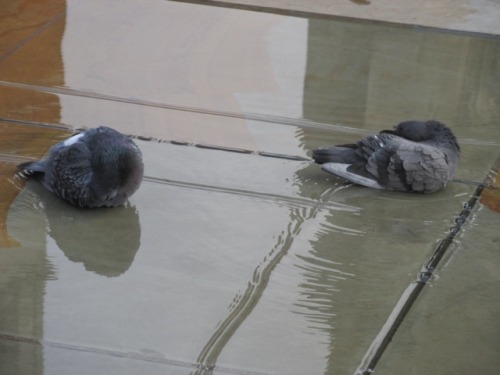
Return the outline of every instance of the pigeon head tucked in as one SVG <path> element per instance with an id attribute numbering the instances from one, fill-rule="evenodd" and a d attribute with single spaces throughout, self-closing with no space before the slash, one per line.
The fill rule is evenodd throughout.
<path id="1" fill-rule="evenodd" d="M 383 130 L 378 134 L 366 137 L 353 144 L 349 144 L 324 147 L 313 151 L 313 159 L 321 165 L 323 170 L 346 179 L 356 184 L 379 189 L 384 189 L 408 192 L 425 193 L 437 192 L 445 187 L 454 177 L 458 167 L 460 155 L 460 148 L 456 138 L 450 129 L 439 121 L 408 121 L 398 124 L 394 130 Z"/>
<path id="2" fill-rule="evenodd" d="M 131 139 L 115 130 L 108 127 L 101 126 L 97 128 L 89 129 L 52 146 L 46 158 L 39 161 L 23 163 L 18 166 L 23 175 L 37 177 L 44 187 L 66 201 L 76 206 L 83 207 L 115 207 L 124 204 L 127 200 L 139 187 L 141 183 L 144 169 L 141 151 Z"/>

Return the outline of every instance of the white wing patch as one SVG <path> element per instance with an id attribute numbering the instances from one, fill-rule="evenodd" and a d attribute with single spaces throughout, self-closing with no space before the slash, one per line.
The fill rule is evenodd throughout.
<path id="1" fill-rule="evenodd" d="M 346 179 L 356 184 L 368 187 L 379 189 L 383 189 L 385 188 L 378 184 L 375 180 L 367 178 L 351 172 L 347 171 L 347 169 L 351 164 L 331 163 L 326 163 L 322 165 L 322 169 L 328 172 Z"/>
<path id="2" fill-rule="evenodd" d="M 67 147 L 68 146 L 70 146 L 76 143 L 82 136 L 83 138 L 84 132 L 77 134 L 67 139 L 63 142 L 63 145 Z"/>

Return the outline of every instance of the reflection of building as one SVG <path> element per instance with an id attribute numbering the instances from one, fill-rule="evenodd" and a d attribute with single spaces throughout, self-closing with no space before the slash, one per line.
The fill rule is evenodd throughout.
<path id="1" fill-rule="evenodd" d="M 50 273 L 50 267 L 45 258 L 45 222 L 40 215 L 33 217 L 29 233 L 12 227 L 14 240 L 7 233 L 7 217 L 10 206 L 20 189 L 11 182 L 19 154 L 26 157 L 39 158 L 62 135 L 67 134 L 63 130 L 22 124 L 23 121 L 41 123 L 58 123 L 60 118 L 59 100 L 57 96 L 38 92 L 0 86 L 0 118 L 13 119 L 21 122 L 0 121 L 0 260 L 2 267 L 0 277 L 0 292 L 3 299 L 0 305 L 0 334 L 5 336 L 0 342 L 0 373 L 24 373 L 43 374 L 43 356 L 41 346 L 32 344 L 43 336 L 43 302 L 45 282 Z M 55 85 L 63 85 L 63 66 L 60 49 L 65 23 L 65 0 L 43 0 L 35 2 L 27 0 L 11 0 L 2 3 L 0 15 L 0 80 L 12 82 L 45 82 Z"/>
<path id="2" fill-rule="evenodd" d="M 402 120 L 437 118 L 465 134 L 467 128 L 474 127 L 475 135 L 481 134 L 481 126 L 490 128 L 499 111 L 499 89 L 493 78 L 500 69 L 500 49 L 496 40 L 463 35 L 411 30 L 402 27 L 392 28 L 385 24 L 368 23 L 332 22 L 311 19 L 309 23 L 309 32 L 307 66 L 304 91 L 304 117 L 309 120 L 376 130 L 393 126 Z M 308 130 L 302 132 L 307 147 Z"/>
<path id="3" fill-rule="evenodd" d="M 253 25 L 263 20 L 260 14 L 248 14 L 244 17 L 235 16 L 236 12 L 215 7 L 203 7 L 176 2 L 149 4 L 150 11 L 145 12 L 143 3 L 130 1 L 121 3 L 119 16 L 135 22 L 117 22 L 116 9 L 105 4 L 96 9 L 96 3 L 68 0 L 68 18 L 62 47 L 66 64 L 65 81 L 67 86 L 78 90 L 115 95 L 131 102 L 125 103 L 120 100 L 82 100 L 80 96 L 66 95 L 61 96 L 62 121 L 76 127 L 106 124 L 127 134 L 137 134 L 163 139 L 205 143 L 253 150 L 257 147 L 243 119 L 203 114 L 191 109 L 200 108 L 216 113 L 221 110 L 240 114 L 241 107 L 233 92 L 252 92 L 263 86 L 270 90 L 276 90 L 272 80 L 272 70 L 265 64 L 259 72 L 251 63 L 257 54 L 263 60 L 266 56 L 264 37 L 253 29 Z M 272 16 L 264 21 L 271 27 L 277 22 Z M 150 105 L 133 105 L 135 97 Z M 245 33 L 228 33 L 242 28 L 252 30 Z M 172 107 L 184 109 L 172 111 Z"/>
<path id="4" fill-rule="evenodd" d="M 46 280 L 51 278 L 51 266 L 46 256 L 45 225 L 45 218 L 41 210 L 34 210 L 24 191 L 23 202 L 27 203 L 22 205 L 16 204 L 11 211 L 12 217 L 24 217 L 29 213 L 30 229 L 26 229 L 26 220 L 9 221 L 9 229 L 14 237 L 18 239 L 23 245 L 17 248 L 0 248 L 0 262 L 2 269 L 0 276 L 0 294 L 2 298 L 0 305 L 0 374 L 42 374 L 43 352 L 42 346 L 36 344 L 43 336 L 43 319 L 45 286 Z M 15 225 L 20 222 L 24 224 Z"/>
<path id="5" fill-rule="evenodd" d="M 65 1 L 41 1 L 34 3 L 27 0 L 11 0 L 7 8 L 2 11 L 0 18 L 0 72 L 0 79 L 11 82 L 45 82 L 55 85 L 63 85 L 63 67 L 60 49 L 64 26 Z M 40 123 L 58 123 L 60 118 L 59 97 L 40 92 L 4 87 L 0 87 L 0 118 Z M 58 136 L 66 133 L 62 131 L 17 123 L 0 122 L 0 150 L 3 155 L 20 155 L 36 158 L 41 157 Z M 0 163 L 0 221 L 0 246 L 10 246 L 14 244 L 13 240 L 8 238 L 5 225 L 8 208 L 19 191 L 8 180 L 15 172 L 15 163 Z"/>

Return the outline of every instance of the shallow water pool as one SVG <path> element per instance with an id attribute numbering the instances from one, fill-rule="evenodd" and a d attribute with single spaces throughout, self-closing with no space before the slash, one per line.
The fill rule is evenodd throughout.
<path id="1" fill-rule="evenodd" d="M 323 17 L 309 18 L 159 0 L 114 2 L 61 0 L 21 6 L 19 1 L 9 0 L 4 11 L 10 16 L 0 40 L 0 169 L 2 176 L 0 258 L 0 373 L 4 374 L 360 374 L 373 369 L 367 365 L 386 322 L 390 322 L 409 285 L 413 285 L 481 183 L 495 166 L 500 150 L 498 84 L 500 50 L 497 38 Z M 427 283 L 374 366 L 378 374 L 495 374 L 499 365 L 498 271 L 499 218 L 492 201 L 476 202 Z M 324 172 L 310 161 L 311 149 L 326 144 L 345 143 L 411 118 L 443 120 L 455 131 L 463 150 L 457 180 L 440 193 L 422 196 L 379 191 L 351 185 Z M 144 154 L 145 179 L 127 206 L 114 209 L 80 210 L 67 205 L 36 184 L 15 177 L 15 164 L 42 156 L 52 144 L 68 136 L 76 129 L 105 124 L 133 136 Z"/>

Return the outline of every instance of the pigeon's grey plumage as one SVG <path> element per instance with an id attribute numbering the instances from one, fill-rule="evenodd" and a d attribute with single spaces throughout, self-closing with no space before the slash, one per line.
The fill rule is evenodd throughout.
<path id="1" fill-rule="evenodd" d="M 364 138 L 354 144 L 325 147 L 313 151 L 313 159 L 320 164 L 325 171 L 344 178 L 354 183 L 373 188 L 422 193 L 431 193 L 443 189 L 454 177 L 458 167 L 460 154 L 460 148 L 455 137 L 450 129 L 440 122 L 434 121 L 405 121 L 396 126 L 394 130 L 385 130 L 376 135 Z"/>
<path id="2" fill-rule="evenodd" d="M 143 164 L 141 151 L 131 139 L 115 130 L 107 127 L 102 126 L 97 128 L 89 129 L 55 145 L 50 149 L 47 157 L 39 161 L 23 163 L 18 166 L 22 175 L 38 177 L 44 187 L 61 198 L 76 206 L 89 208 L 102 206 L 113 207 L 122 205 L 139 188 L 143 175 Z"/>

